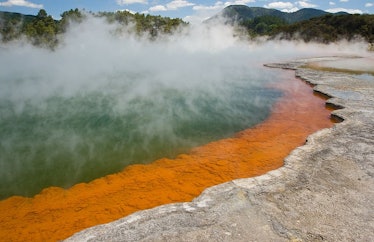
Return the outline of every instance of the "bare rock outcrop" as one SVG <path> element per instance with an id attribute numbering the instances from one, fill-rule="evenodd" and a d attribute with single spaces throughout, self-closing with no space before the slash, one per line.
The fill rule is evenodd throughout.
<path id="1" fill-rule="evenodd" d="M 271 67 L 295 69 L 297 76 L 315 86 L 315 91 L 329 96 L 327 104 L 342 108 L 331 114 L 343 120 L 332 128 L 322 130 L 308 137 L 305 145 L 294 150 L 286 159 L 283 167 L 258 177 L 236 180 L 209 188 L 198 197 L 191 202 L 166 205 L 152 209 L 138 212 L 114 222 L 94 227 L 81 231 L 65 241 L 372 241 L 374 237 L 374 80 L 365 80 L 346 73 L 326 72 L 301 68 L 306 62 L 323 60 L 324 59 L 301 60 L 290 63 L 267 65 Z"/>

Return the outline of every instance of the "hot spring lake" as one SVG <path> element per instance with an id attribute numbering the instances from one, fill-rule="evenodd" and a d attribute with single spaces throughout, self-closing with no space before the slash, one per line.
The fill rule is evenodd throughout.
<path id="1" fill-rule="evenodd" d="M 69 187 L 77 183 L 90 181 L 99 177 L 122 170 L 125 166 L 136 163 L 147 163 L 162 157 L 172 158 L 181 153 L 186 152 L 193 147 L 226 137 L 263 121 L 268 115 L 274 101 L 282 94 L 278 91 L 265 86 L 275 77 L 276 72 L 268 70 L 264 78 L 253 78 L 249 67 L 247 73 L 242 73 L 229 71 L 223 80 L 210 80 L 208 86 L 203 83 L 181 88 L 165 83 L 153 82 L 146 75 L 119 73 L 100 81 L 103 85 L 93 90 L 80 89 L 72 93 L 66 94 L 57 90 L 41 96 L 36 93 L 28 96 L 21 93 L 29 91 L 30 85 L 37 89 L 47 84 L 37 76 L 33 77 L 14 77 L 1 82 L 2 90 L 7 89 L 9 93 L 1 92 L 0 102 L 0 193 L 2 199 L 14 195 L 31 196 L 50 186 Z"/>
<path id="2" fill-rule="evenodd" d="M 91 36 L 91 30 L 78 29 L 77 34 L 69 35 L 62 46 L 53 51 L 37 48 L 28 45 L 2 46 L 0 57 L 0 81 L 0 200 L 14 195 L 31 196 L 50 186 L 68 188 L 78 183 L 91 181 L 96 178 L 120 171 L 130 164 L 148 163 L 163 157 L 172 158 L 193 148 L 215 140 L 225 138 L 265 120 L 270 113 L 272 105 L 283 93 L 271 87 L 271 82 L 279 81 L 280 71 L 263 68 L 258 59 L 262 52 L 244 44 L 239 44 L 230 38 L 224 39 L 199 36 L 198 41 L 185 37 L 173 42 L 151 42 L 128 38 L 115 38 L 103 30 L 102 36 L 96 33 Z"/>

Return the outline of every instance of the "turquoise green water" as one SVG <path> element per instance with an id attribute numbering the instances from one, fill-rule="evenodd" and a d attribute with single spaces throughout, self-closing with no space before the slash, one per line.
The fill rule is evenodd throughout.
<path id="1" fill-rule="evenodd" d="M 75 32 L 65 38 L 56 50 L 51 51 L 30 46 L 12 44 L 1 46 L 0 59 L 0 199 L 14 195 L 33 196 L 46 187 L 55 186 L 67 188 L 77 183 L 85 182 L 120 171 L 130 164 L 148 163 L 163 157 L 172 158 L 197 146 L 226 137 L 263 121 L 269 114 L 272 104 L 282 93 L 267 87 L 271 81 L 279 80 L 279 71 L 265 69 L 259 66 L 260 50 L 256 51 L 245 43 L 236 42 L 228 35 L 208 29 L 195 36 L 179 36 L 177 40 L 149 41 L 145 39 L 113 36 L 107 26 L 96 23 L 78 26 Z"/>
<path id="2" fill-rule="evenodd" d="M 90 181 L 99 177 L 122 170 L 127 165 L 137 163 L 147 163 L 162 157 L 174 157 L 196 146 L 231 135 L 264 120 L 269 113 L 272 104 L 281 94 L 277 91 L 262 87 L 259 83 L 268 83 L 263 80 L 238 80 L 220 84 L 219 88 L 212 90 L 196 88 L 184 90 L 170 87 L 155 88 L 145 94 L 134 95 L 134 90 L 129 90 L 129 80 L 122 79 L 115 88 L 77 92 L 73 95 L 67 96 L 56 94 L 41 99 L 35 98 L 17 102 L 9 96 L 0 98 L 0 199 L 15 195 L 31 196 L 50 186 L 69 187 L 77 183 Z"/>

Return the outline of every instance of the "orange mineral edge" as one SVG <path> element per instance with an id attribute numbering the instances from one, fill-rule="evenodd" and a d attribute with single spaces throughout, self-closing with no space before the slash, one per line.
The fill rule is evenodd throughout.
<path id="1" fill-rule="evenodd" d="M 310 86 L 294 77 L 294 71 L 284 71 L 280 81 L 273 86 L 283 91 L 284 95 L 274 104 L 272 112 L 266 121 L 252 128 L 243 131 L 230 138 L 220 140 L 194 149 L 188 154 L 179 155 L 176 159 L 161 159 L 146 165 L 132 165 L 126 168 L 121 172 L 103 177 L 88 183 L 77 184 L 69 189 L 65 189 L 53 187 L 45 189 L 33 198 L 29 198 L 16 196 L 0 201 L 0 237 L 2 241 L 56 241 L 64 239 L 85 228 L 115 220 L 137 211 L 169 203 L 190 201 L 208 187 L 235 179 L 260 175 L 282 166 L 284 158 L 295 148 L 304 144 L 307 136 L 315 131 L 334 125 L 330 118 L 330 111 L 325 106 L 325 100 L 313 94 L 313 90 Z"/>

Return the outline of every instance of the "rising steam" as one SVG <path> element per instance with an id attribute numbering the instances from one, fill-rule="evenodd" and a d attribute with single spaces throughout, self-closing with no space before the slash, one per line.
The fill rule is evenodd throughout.
<path id="1" fill-rule="evenodd" d="M 54 51 L 34 47 L 24 42 L 3 44 L 0 48 L 0 199 L 14 194 L 33 195 L 45 187 L 54 185 L 68 187 L 78 182 L 87 181 L 106 174 L 119 171 L 128 164 L 149 162 L 165 156 L 172 157 L 181 152 L 187 152 L 191 147 L 228 136 L 264 120 L 267 116 L 274 101 L 282 94 L 267 87 L 268 82 L 277 80 L 277 71 L 262 68 L 263 63 L 304 57 L 346 53 L 364 55 L 366 46 L 361 43 L 344 43 L 333 45 L 309 45 L 293 42 L 249 42 L 238 40 L 230 27 L 221 25 L 189 27 L 172 36 L 163 36 L 156 40 L 149 40 L 148 36 L 138 37 L 114 24 L 110 25 L 98 18 L 88 18 L 82 23 L 73 25 L 61 39 L 60 44 Z"/>

